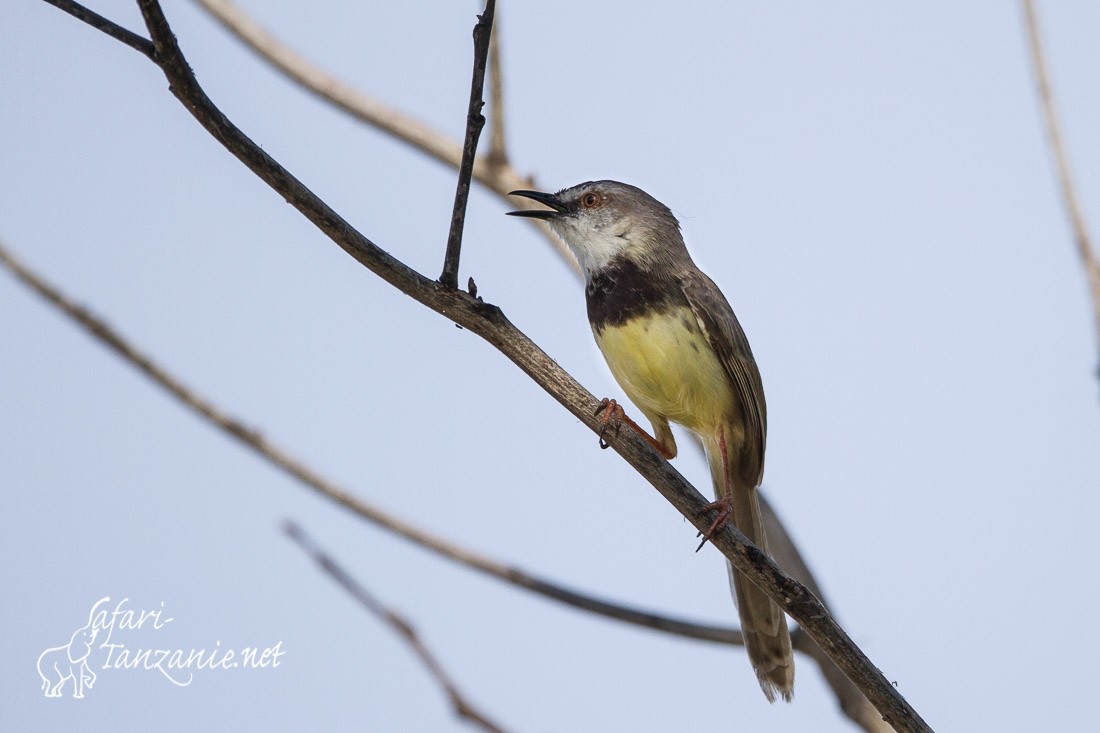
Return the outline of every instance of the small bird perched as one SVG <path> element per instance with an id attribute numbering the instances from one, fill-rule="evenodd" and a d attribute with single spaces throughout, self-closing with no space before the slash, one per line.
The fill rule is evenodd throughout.
<path id="1" fill-rule="evenodd" d="M 654 437 L 625 416 L 613 399 L 602 402 L 605 424 L 627 422 L 668 459 L 676 456 L 676 444 L 668 423 L 675 422 L 698 436 L 703 443 L 714 485 L 718 515 L 705 537 L 711 537 L 728 519 L 766 554 L 767 543 L 756 492 L 763 475 L 766 432 L 766 409 L 761 379 L 745 335 L 722 291 L 693 263 L 684 243 L 677 220 L 667 207 L 635 186 L 607 180 L 579 184 L 554 194 L 522 190 L 510 192 L 546 205 L 549 210 L 521 210 L 509 214 L 543 220 L 561 237 L 577 258 L 584 274 L 588 315 L 595 339 L 616 381 L 653 425 Z M 790 638 L 784 613 L 767 595 L 730 566 L 730 585 L 737 603 L 747 652 L 768 701 L 774 701 L 776 692 L 789 702 L 793 693 L 794 665 Z"/>

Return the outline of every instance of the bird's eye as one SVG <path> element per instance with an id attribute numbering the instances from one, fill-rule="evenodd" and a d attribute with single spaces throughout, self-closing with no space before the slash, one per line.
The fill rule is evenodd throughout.
<path id="1" fill-rule="evenodd" d="M 603 198 L 598 192 L 588 192 L 581 197 L 580 202 L 582 207 L 590 209 L 598 206 L 603 202 Z"/>

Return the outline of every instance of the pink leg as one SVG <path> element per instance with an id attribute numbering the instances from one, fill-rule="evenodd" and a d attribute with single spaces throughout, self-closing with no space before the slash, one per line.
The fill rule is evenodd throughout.
<path id="1" fill-rule="evenodd" d="M 609 446 L 604 437 L 610 429 L 616 435 L 624 423 L 644 439 L 664 458 L 671 459 L 672 455 L 663 444 L 650 435 L 647 431 L 626 415 L 622 407 L 613 399 L 603 398 L 595 413 L 598 417 L 603 412 L 602 420 L 603 425 L 599 433 L 599 444 L 602 449 L 608 448 Z"/>
<path id="2" fill-rule="evenodd" d="M 716 517 L 706 532 L 699 533 L 703 538 L 697 550 L 701 549 L 705 543 L 709 540 L 728 522 L 733 510 L 732 487 L 726 441 L 723 434 L 719 439 L 719 447 L 721 456 L 723 488 L 721 497 L 707 505 L 703 511 L 704 513 L 714 510 L 718 512 Z"/>

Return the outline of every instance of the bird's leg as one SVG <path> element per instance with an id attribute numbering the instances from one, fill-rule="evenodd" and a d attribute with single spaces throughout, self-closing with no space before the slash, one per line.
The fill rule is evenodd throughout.
<path id="1" fill-rule="evenodd" d="M 603 398 L 594 414 L 602 417 L 602 426 L 599 432 L 599 444 L 602 449 L 607 449 L 610 445 L 603 439 L 610 429 L 616 437 L 624 423 L 631 428 L 650 444 L 665 459 L 670 459 L 675 455 L 659 441 L 650 435 L 647 431 L 626 415 L 624 409 L 613 399 Z"/>
<path id="2" fill-rule="evenodd" d="M 722 471 L 723 481 L 722 496 L 714 501 L 707 504 L 701 514 L 714 510 L 718 512 L 716 517 L 706 532 L 700 532 L 699 536 L 703 538 L 696 551 L 697 552 L 728 522 L 733 510 L 732 487 L 725 435 L 720 435 L 719 440 L 719 446 L 722 464 Z"/>

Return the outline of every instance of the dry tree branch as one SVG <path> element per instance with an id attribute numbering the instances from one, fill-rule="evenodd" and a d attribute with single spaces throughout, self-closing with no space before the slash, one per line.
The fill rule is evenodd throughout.
<path id="1" fill-rule="evenodd" d="M 256 52 L 258 56 L 308 91 L 369 126 L 374 127 L 454 168 L 459 166 L 459 145 L 442 133 L 350 87 L 289 49 L 229 0 L 194 0 L 227 30 Z M 473 177 L 501 197 L 511 207 L 531 207 L 529 200 L 507 199 L 508 192 L 518 187 L 528 188 L 534 185 L 530 178 L 520 176 L 508 163 L 505 148 L 502 72 L 499 50 L 499 31 L 490 35 L 489 61 L 490 101 L 490 150 L 486 156 L 477 158 Z M 890 730 L 864 696 L 831 661 L 827 655 L 804 635 L 797 631 L 792 638 L 795 646 L 818 662 L 844 713 L 869 733 L 885 733 Z M 784 568 L 820 596 L 815 581 L 786 530 L 769 504 L 762 501 L 772 553 Z M 579 274 L 574 257 L 541 221 L 528 220 L 569 264 L 575 274 Z"/>
<path id="2" fill-rule="evenodd" d="M 499 30 L 491 34 L 489 51 L 490 115 L 490 144 L 486 159 L 491 168 L 506 167 L 508 163 L 505 129 L 505 110 L 503 100 L 503 77 L 500 47 L 500 35 Z"/>
<path id="3" fill-rule="evenodd" d="M 387 133 L 396 139 L 448 166 L 457 169 L 461 162 L 462 148 L 460 144 L 443 133 L 401 111 L 370 96 L 341 81 L 306 59 L 270 34 L 230 0 L 194 0 L 226 29 L 270 64 L 304 89 L 366 124 Z M 474 162 L 473 178 L 505 200 L 509 191 L 535 187 L 532 177 L 521 175 L 504 160 L 479 155 Z M 544 223 L 538 222 L 536 227 L 559 256 L 576 272 L 577 268 L 575 257 Z M 497 92 L 492 89 L 497 73 L 491 70 L 500 66 L 490 62 L 490 105 L 493 134 L 503 121 Z M 537 203 L 525 199 L 507 202 L 514 208 L 540 208 Z"/>
<path id="4" fill-rule="evenodd" d="M 1100 349 L 1100 266 L 1085 223 L 1070 170 L 1050 82 L 1033 0 L 1022 0 L 1028 35 L 1031 55 L 1040 101 L 1042 106 L 1050 150 L 1056 168 L 1065 207 L 1073 233 L 1078 253 L 1085 271 L 1092 304 L 1097 343 Z"/>
<path id="5" fill-rule="evenodd" d="M 609 601 L 584 593 L 467 549 L 393 516 L 335 484 L 247 426 L 248 421 L 232 416 L 201 396 L 136 347 L 120 333 L 20 261 L 0 241 L 0 261 L 15 277 L 174 397 L 194 413 L 310 489 L 373 524 L 457 564 L 570 607 L 648 629 L 695 640 L 743 647 L 743 638 L 739 629 L 699 623 Z M 838 697 L 843 713 L 870 733 L 887 733 L 892 730 L 860 691 L 800 628 L 792 633 L 793 648 L 815 660 Z M 782 564 L 816 592 L 816 586 L 791 542 L 779 543 L 796 554 L 782 557 Z M 784 532 L 782 524 L 769 527 L 769 533 Z"/>
<path id="6" fill-rule="evenodd" d="M 310 92 L 359 120 L 394 137 L 452 167 L 458 167 L 457 153 L 444 155 L 439 153 L 460 148 L 444 135 L 346 85 L 298 55 L 261 28 L 253 19 L 229 0 L 195 0 L 226 29 L 251 48 L 264 60 Z M 484 159 L 479 158 L 474 177 L 512 206 L 530 207 L 528 200 L 508 200 L 507 193 L 516 187 L 516 181 L 525 180 L 509 166 L 505 152 L 502 74 L 499 52 L 499 32 L 490 34 L 489 52 L 491 147 Z M 885 733 L 890 730 L 864 696 L 812 641 L 796 631 L 795 646 L 818 662 L 844 713 L 870 733 Z M 820 596 L 812 575 L 773 509 L 763 500 L 763 508 L 774 555 L 786 569 Z M 574 257 L 542 222 L 528 219 L 578 274 Z"/>
<path id="7" fill-rule="evenodd" d="M 156 50 L 156 57 L 172 92 L 199 123 L 218 141 L 335 242 L 367 268 L 413 298 L 487 340 L 586 425 L 597 433 L 596 399 L 507 320 L 500 309 L 461 291 L 444 289 L 386 253 L 361 234 L 233 125 L 205 94 L 194 77 L 156 0 L 137 0 Z M 712 538 L 712 544 L 742 573 L 761 588 L 787 612 L 863 692 L 894 728 L 900 731 L 931 731 L 927 724 L 853 642 L 808 588 L 790 577 L 732 526 L 726 526 Z M 709 528 L 706 499 L 640 437 L 629 431 L 613 439 L 611 446 L 646 479 L 699 531 Z"/>
<path id="8" fill-rule="evenodd" d="M 330 556 L 297 524 L 287 521 L 284 525 L 284 532 L 331 577 L 361 605 L 395 631 L 407 644 L 447 695 L 456 715 L 491 733 L 505 733 L 504 729 L 492 721 L 469 702 L 436 658 L 422 641 L 412 625 L 400 615 L 380 602 L 359 582 Z"/>
<path id="9" fill-rule="evenodd" d="M 146 39 L 71 0 L 44 0 L 48 3 L 66 12 L 111 37 L 140 52 L 156 64 L 157 62 L 153 43 Z"/>
<path id="10" fill-rule="evenodd" d="M 456 289 L 463 230 L 472 174 L 479 137 L 485 123 L 485 118 L 481 112 L 484 105 L 483 91 L 495 10 L 495 0 L 487 0 L 484 11 L 473 30 L 474 48 L 473 76 L 468 110 L 466 131 L 460 164 L 454 204 L 445 255 L 444 265 L 439 281 L 444 287 Z"/>
<path id="11" fill-rule="evenodd" d="M 17 258 L 0 241 L 0 263 L 9 269 L 19 280 L 203 419 L 312 490 L 375 525 L 438 555 L 489 576 L 575 608 L 646 628 L 697 640 L 743 646 L 740 631 L 732 628 L 712 626 L 675 618 L 597 598 L 498 561 L 451 542 L 390 514 L 330 481 L 249 426 L 248 421 L 231 415 L 195 391 L 135 346 L 110 325 L 58 289 Z"/>
<path id="12" fill-rule="evenodd" d="M 743 646 L 743 637 L 737 628 L 707 625 L 598 598 L 464 548 L 392 515 L 333 483 L 248 426 L 248 421 L 231 415 L 191 389 L 109 325 L 15 257 L 0 240 L 0 261 L 16 278 L 196 414 L 308 488 L 367 521 L 437 555 L 498 580 L 577 609 L 652 630 L 701 641 Z M 846 715 L 870 733 L 885 733 L 891 730 L 863 695 L 800 628 L 792 633 L 793 648 L 817 661 L 829 683 L 833 688 Z M 816 587 L 792 543 L 783 543 L 795 554 L 781 557 L 782 564 L 816 591 Z M 782 524 L 769 527 L 769 532 L 784 532 Z"/>
<path id="13" fill-rule="evenodd" d="M 826 652 L 809 638 L 801 627 L 797 627 L 791 633 L 792 647 L 815 661 L 827 683 L 830 687 L 842 712 L 867 733 L 894 733 L 894 728 L 890 726 L 862 692 L 832 660 Z M 775 562 L 790 575 L 807 586 L 826 608 L 830 606 L 785 526 L 769 503 L 762 491 L 759 496 L 769 549 Z"/>
<path id="14" fill-rule="evenodd" d="M 457 168 L 461 159 L 461 145 L 439 132 L 395 108 L 368 96 L 323 71 L 269 34 L 230 0 L 195 0 L 229 31 L 286 75 L 305 89 L 363 121 L 382 130 L 447 165 Z M 481 176 L 475 167 L 475 178 Z"/>

